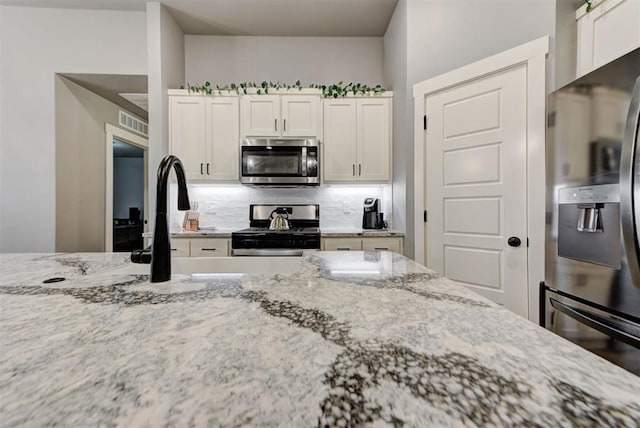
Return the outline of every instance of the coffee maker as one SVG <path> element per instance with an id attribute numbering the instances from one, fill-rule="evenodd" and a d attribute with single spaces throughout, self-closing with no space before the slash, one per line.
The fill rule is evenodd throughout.
<path id="1" fill-rule="evenodd" d="M 362 226 L 363 229 L 380 229 L 384 228 L 385 224 L 383 217 L 383 213 L 379 212 L 380 204 L 379 199 L 375 198 L 366 198 L 364 201 L 363 215 Z"/>

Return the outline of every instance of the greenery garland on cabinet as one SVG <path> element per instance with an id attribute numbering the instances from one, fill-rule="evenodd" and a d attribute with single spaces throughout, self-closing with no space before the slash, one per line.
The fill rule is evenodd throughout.
<path id="1" fill-rule="evenodd" d="M 200 93 L 208 95 L 220 94 L 223 92 L 234 92 L 239 95 L 241 94 L 247 94 L 249 89 L 255 89 L 258 95 L 265 94 L 269 94 L 269 90 L 289 89 L 304 89 L 299 79 L 292 85 L 276 82 L 270 82 L 264 81 L 259 84 L 252 82 L 232 83 L 222 86 L 216 85 L 214 88 L 209 81 L 202 84 L 188 84 L 187 88 L 190 93 Z M 345 84 L 341 81 L 332 85 L 316 84 L 310 84 L 308 88 L 321 90 L 323 97 L 330 98 L 346 97 L 350 93 L 354 95 L 380 94 L 386 91 L 380 84 L 373 87 L 360 83 L 353 83 Z"/>

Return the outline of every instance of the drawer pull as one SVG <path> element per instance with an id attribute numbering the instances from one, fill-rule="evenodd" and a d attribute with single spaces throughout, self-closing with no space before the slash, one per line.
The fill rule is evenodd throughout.
<path id="1" fill-rule="evenodd" d="M 352 249 L 348 247 L 337 247 L 336 250 L 339 251 L 349 251 Z"/>
<path id="2" fill-rule="evenodd" d="M 178 251 L 178 249 L 176 248 L 171 248 L 171 251 Z"/>
<path id="3" fill-rule="evenodd" d="M 218 249 L 214 248 L 202 248 L 202 251 L 215 251 Z"/>
<path id="4" fill-rule="evenodd" d="M 388 251 L 389 249 L 390 248 L 376 247 L 375 250 L 379 250 Z"/>

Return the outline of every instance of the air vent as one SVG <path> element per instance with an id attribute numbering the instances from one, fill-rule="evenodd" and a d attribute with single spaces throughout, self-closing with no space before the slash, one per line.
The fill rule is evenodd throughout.
<path id="1" fill-rule="evenodd" d="M 148 125 L 144 122 L 121 110 L 119 112 L 119 124 L 123 127 L 148 137 Z"/>

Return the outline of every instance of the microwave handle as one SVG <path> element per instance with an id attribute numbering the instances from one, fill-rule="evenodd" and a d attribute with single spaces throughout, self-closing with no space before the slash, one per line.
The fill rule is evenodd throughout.
<path id="1" fill-rule="evenodd" d="M 307 149 L 306 147 L 302 147 L 301 152 L 301 162 L 302 176 L 306 177 L 307 175 L 307 164 L 308 160 L 307 159 Z"/>

